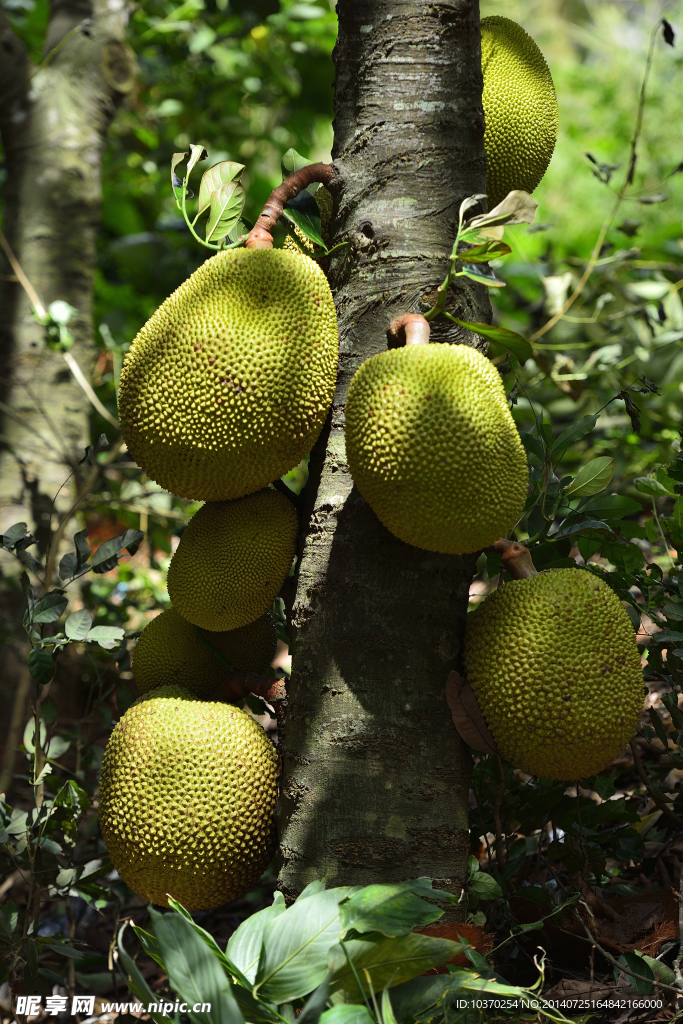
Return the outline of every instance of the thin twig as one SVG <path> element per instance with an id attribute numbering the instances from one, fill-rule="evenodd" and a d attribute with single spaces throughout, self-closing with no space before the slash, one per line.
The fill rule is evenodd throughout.
<path id="1" fill-rule="evenodd" d="M 652 790 L 650 781 L 645 771 L 637 744 L 635 740 L 631 740 L 629 745 L 633 755 L 635 768 L 649 795 L 657 807 L 660 809 L 671 825 L 679 831 L 683 831 L 683 820 L 670 809 L 665 802 L 660 799 Z"/>

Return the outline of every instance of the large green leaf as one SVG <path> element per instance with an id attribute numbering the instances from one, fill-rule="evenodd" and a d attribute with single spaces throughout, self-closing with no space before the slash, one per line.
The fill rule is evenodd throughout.
<path id="1" fill-rule="evenodd" d="M 637 512 L 642 512 L 642 505 L 638 502 L 623 495 L 607 495 L 595 498 L 582 505 L 580 511 L 584 514 L 590 513 L 591 518 L 602 520 L 620 519 Z"/>
<path id="2" fill-rule="evenodd" d="M 189 912 L 177 901 L 169 896 L 169 906 L 186 920 L 227 972 L 231 975 L 241 984 L 248 988 L 250 987 L 250 982 L 234 963 L 223 953 L 213 937 L 193 920 Z"/>
<path id="3" fill-rule="evenodd" d="M 566 496 L 576 497 L 592 495 L 597 493 L 605 488 L 611 480 L 615 469 L 615 461 L 613 457 L 602 456 L 592 460 L 582 467 L 565 492 Z"/>
<path id="4" fill-rule="evenodd" d="M 209 216 L 206 228 L 206 237 L 208 242 L 218 242 L 227 236 L 239 221 L 243 211 L 246 195 L 244 188 L 240 183 L 232 181 L 223 185 L 211 195 Z"/>
<path id="5" fill-rule="evenodd" d="M 363 999 L 356 980 L 356 974 L 365 980 L 364 969 L 370 974 L 374 991 L 380 991 L 387 985 L 392 987 L 422 974 L 433 967 L 445 963 L 463 950 L 464 944 L 414 933 L 394 938 L 390 938 L 378 933 L 372 933 L 334 945 L 329 954 L 329 966 L 333 972 L 330 989 L 333 994 L 342 993 L 346 1001 Z"/>
<path id="6" fill-rule="evenodd" d="M 178 913 L 163 914 L 150 907 L 150 915 L 161 954 L 165 963 L 170 985 L 177 997 L 188 1005 L 188 1009 L 183 1011 L 193 1024 L 244 1024 L 242 1015 L 232 992 L 232 986 L 221 964 L 194 929 L 191 922 Z M 210 1005 L 210 1009 L 194 1011 L 192 1006 Z"/>
<path id="7" fill-rule="evenodd" d="M 262 956 L 255 982 L 254 993 L 277 1003 L 288 1001 L 307 995 L 320 985 L 328 972 L 327 955 L 330 948 L 338 942 L 342 928 L 339 916 L 339 901 L 358 892 L 360 887 L 341 887 L 314 894 L 302 901 L 298 901 L 269 923 L 264 931 Z"/>
<path id="8" fill-rule="evenodd" d="M 53 590 L 43 596 L 35 605 L 33 620 L 34 623 L 50 623 L 58 620 L 66 609 L 68 602 L 68 598 L 61 590 Z"/>
<path id="9" fill-rule="evenodd" d="M 128 987 L 135 998 L 147 1007 L 159 1004 L 159 998 L 151 989 L 134 961 L 127 953 L 123 944 L 123 935 L 127 925 L 124 925 L 118 932 L 117 946 L 119 954 L 119 962 L 125 972 Z M 169 1016 L 153 1011 L 148 1011 L 150 1017 L 157 1024 L 168 1024 L 168 1022 L 177 1022 L 178 1018 L 174 1015 Z"/>
<path id="10" fill-rule="evenodd" d="M 387 936 L 406 935 L 416 927 L 423 927 L 439 919 L 443 913 L 439 908 L 424 902 L 419 896 L 431 898 L 450 897 L 449 893 L 432 890 L 430 878 L 421 878 L 391 885 L 381 884 L 367 886 L 340 905 L 340 919 L 343 929 L 354 929 L 358 932 L 380 932 Z"/>
<path id="11" fill-rule="evenodd" d="M 202 174 L 198 200 L 198 214 L 202 213 L 211 206 L 212 197 L 226 184 L 238 182 L 244 169 L 244 165 L 231 161 L 223 161 L 214 165 Z"/>
<path id="12" fill-rule="evenodd" d="M 253 983 L 257 974 L 262 948 L 263 934 L 265 929 L 272 919 L 283 913 L 286 909 L 284 899 L 281 893 L 276 891 L 272 905 L 248 917 L 231 936 L 226 949 L 226 954 L 229 959 L 242 973 L 249 983 Z"/>

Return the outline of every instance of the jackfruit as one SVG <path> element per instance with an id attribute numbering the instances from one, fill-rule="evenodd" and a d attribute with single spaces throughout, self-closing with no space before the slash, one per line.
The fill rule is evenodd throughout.
<path id="1" fill-rule="evenodd" d="M 532 193 L 542 179 L 552 156 L 558 132 L 558 106 L 551 74 L 538 46 L 520 25 L 505 17 L 493 16 L 481 20 L 483 90 L 482 99 L 485 117 L 485 148 L 487 160 L 487 196 L 489 210 L 501 202 L 509 192 L 517 189 Z"/>
<path id="2" fill-rule="evenodd" d="M 545 778 L 560 780 L 584 779 L 605 768 L 623 750 L 635 732 L 643 702 L 643 672 L 631 622 L 619 599 L 607 584 L 587 570 L 568 568 L 547 570 L 533 577 L 507 582 L 497 589 L 469 616 L 464 640 L 464 661 L 467 677 L 502 756 L 516 767 Z"/>
<path id="3" fill-rule="evenodd" d="M 395 536 L 414 546 L 443 553 L 466 553 L 484 548 L 512 528 L 524 509 L 529 475 L 525 454 L 508 406 L 500 375 L 491 362 L 471 346 L 433 343 L 392 349 L 365 360 L 351 381 L 346 407 L 346 454 L 355 485 L 382 522 Z"/>
<path id="4" fill-rule="evenodd" d="M 273 812 L 276 800 L 277 755 L 263 728 L 247 714 L 233 705 L 198 700 L 177 686 L 158 688 L 136 701 L 115 726 L 104 755 L 100 785 L 100 829 L 113 864 L 124 882 L 142 898 L 165 907 L 170 894 L 188 909 L 207 909 L 237 898 L 259 879 L 274 852 Z"/>
<path id="5" fill-rule="evenodd" d="M 168 594 L 177 612 L 191 623 L 207 630 L 218 631 L 233 630 L 253 622 L 270 608 L 288 573 L 294 556 L 298 522 L 296 513 L 290 501 L 279 492 L 269 488 L 233 501 L 206 503 L 190 520 L 172 557 L 167 576 Z"/>
<path id="6" fill-rule="evenodd" d="M 209 648 L 205 647 L 197 635 L 198 627 L 181 617 L 173 607 L 164 611 L 147 625 L 136 644 L 132 659 L 132 669 L 140 694 L 145 693 L 156 687 L 168 685 L 179 685 L 189 693 L 201 699 L 209 698 L 228 670 Z M 202 631 L 205 639 L 219 649 L 231 665 L 240 670 L 262 673 L 270 666 L 277 646 L 276 624 L 273 614 L 269 612 L 254 622 L 235 630 L 220 632 Z"/>
<path id="7" fill-rule="evenodd" d="M 211 501 L 233 499 L 259 490 L 297 465 L 311 448 L 324 423 L 333 396 L 337 370 L 338 346 L 335 307 L 324 273 L 312 259 L 278 249 L 223 251 L 207 261 L 160 306 L 136 337 L 124 361 L 120 384 L 119 405 L 122 433 L 131 455 L 145 473 L 166 489 L 182 497 Z"/>

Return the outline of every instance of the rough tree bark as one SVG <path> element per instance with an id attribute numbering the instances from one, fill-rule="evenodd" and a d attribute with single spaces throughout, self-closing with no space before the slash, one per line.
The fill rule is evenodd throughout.
<path id="1" fill-rule="evenodd" d="M 129 11 L 124 0 L 53 0 L 41 65 L 35 66 L 0 8 L 0 132 L 6 156 L 5 235 L 22 268 L 45 305 L 60 298 L 78 310 L 69 326 L 76 340 L 72 352 L 87 377 L 92 366 L 92 297 L 101 197 L 101 160 L 106 132 L 119 100 L 134 86 L 135 58 L 123 39 Z M 4 287 L 0 299 L 0 410 L 3 414 L 0 457 L 0 530 L 19 519 L 31 523 L 44 545 L 50 525 L 52 499 L 88 443 L 89 404 L 60 353 L 45 348 L 43 328 L 32 319 L 30 303 L 4 253 L 0 257 Z M 69 488 L 61 499 L 70 503 Z"/>
<path id="2" fill-rule="evenodd" d="M 461 199 L 486 190 L 478 0 L 338 0 L 339 36 L 335 51 L 336 77 L 334 162 L 338 175 L 335 199 L 334 241 L 350 240 L 351 246 L 333 262 L 329 276 L 337 307 L 341 340 L 338 386 L 328 427 L 312 455 L 308 518 L 293 612 L 294 656 L 283 745 L 283 794 L 280 803 L 280 886 L 288 898 L 295 897 L 308 882 L 325 874 L 333 885 L 394 881 L 420 875 L 438 879 L 438 887 L 460 894 L 468 847 L 467 811 L 470 759 L 452 724 L 444 693 L 445 679 L 457 660 L 476 555 L 457 557 L 428 553 L 400 542 L 383 527 L 355 489 L 344 457 L 344 403 L 351 377 L 363 360 L 387 347 L 386 329 L 395 315 L 429 310 L 446 272 Z M 450 297 L 449 307 L 460 319 L 485 322 L 491 318 L 485 290 L 463 283 Z M 484 345 L 478 338 L 442 320 L 432 324 L 432 341 Z"/>

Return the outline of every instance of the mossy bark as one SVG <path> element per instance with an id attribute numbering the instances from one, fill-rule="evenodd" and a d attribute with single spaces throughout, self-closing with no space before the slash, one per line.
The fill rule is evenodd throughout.
<path id="1" fill-rule="evenodd" d="M 427 875 L 451 892 L 461 893 L 468 846 L 467 813 L 470 759 L 454 728 L 443 691 L 449 670 L 457 664 L 476 554 L 459 557 L 429 553 L 400 542 L 384 528 L 353 486 L 344 449 L 344 403 L 351 377 L 362 361 L 387 347 L 386 329 L 395 315 L 428 310 L 446 273 L 461 199 L 485 191 L 479 12 L 477 0 L 433 4 L 425 0 L 338 0 L 339 36 L 335 51 L 336 77 L 334 162 L 339 176 L 335 188 L 334 240 L 351 242 L 332 262 L 329 277 L 339 314 L 340 354 L 338 386 L 328 427 L 312 453 L 305 532 L 292 617 L 294 655 L 282 749 L 284 772 L 279 814 L 282 891 L 291 899 L 312 879 L 326 875 L 330 884 L 367 884 Z M 453 291 L 448 306 L 460 319 L 484 322 L 491 318 L 485 290 L 465 282 Z M 432 340 L 482 345 L 481 340 L 441 318 L 433 324 Z"/>
<path id="2" fill-rule="evenodd" d="M 69 326 L 76 341 L 71 351 L 88 378 L 94 361 L 92 299 L 101 198 L 101 161 L 107 128 L 118 103 L 134 84 L 135 59 L 123 40 L 128 14 L 125 0 L 53 0 L 41 65 L 36 67 L 0 7 L 0 128 L 6 159 L 4 233 L 20 265 L 45 306 L 60 298 L 78 310 Z M 15 277 L 5 253 L 1 253 L 2 293 L 0 300 L 0 390 L 2 421 L 0 440 L 0 530 L 18 520 L 26 520 L 44 543 L 47 538 L 54 496 L 80 458 L 89 439 L 90 405 L 61 354 L 46 348 L 43 328 L 33 320 L 30 301 Z M 72 503 L 69 486 L 61 493 L 58 508 Z"/>

